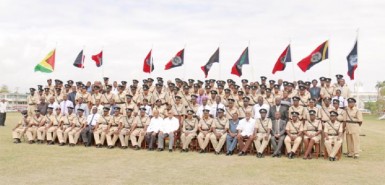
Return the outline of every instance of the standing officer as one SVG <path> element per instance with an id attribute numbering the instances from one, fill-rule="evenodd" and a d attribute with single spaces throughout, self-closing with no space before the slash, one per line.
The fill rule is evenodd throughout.
<path id="1" fill-rule="evenodd" d="M 182 148 L 181 152 L 188 152 L 189 145 L 192 139 L 196 137 L 197 135 L 198 124 L 198 120 L 193 116 L 194 112 L 193 110 L 188 110 L 187 113 L 187 118 L 183 121 L 181 137 L 180 137 L 182 144 Z"/>
<path id="2" fill-rule="evenodd" d="M 211 134 L 210 139 L 216 155 L 219 155 L 222 148 L 226 140 L 227 135 L 227 131 L 229 128 L 229 121 L 224 115 L 225 110 L 222 108 L 218 108 L 217 111 L 216 116 L 217 114 L 217 118 L 214 119 L 212 127 L 213 134 Z M 217 96 L 216 99 L 219 97 L 220 99 L 220 96 Z"/>
<path id="3" fill-rule="evenodd" d="M 263 156 L 263 152 L 268 144 L 270 140 L 271 135 L 270 135 L 272 127 L 272 123 L 270 118 L 265 118 L 268 116 L 266 116 L 268 111 L 265 109 L 263 108 L 259 110 L 259 111 L 261 118 L 257 119 L 256 118 L 256 123 L 255 127 L 256 131 L 256 137 L 254 141 L 254 144 L 256 148 L 257 152 L 257 156 L 258 158 L 262 158 Z"/>
<path id="4" fill-rule="evenodd" d="M 334 161 L 336 160 L 335 156 L 340 148 L 342 144 L 342 130 L 343 124 L 337 121 L 336 119 L 338 115 L 339 114 L 335 111 L 331 111 L 330 114 L 330 122 L 327 122 L 327 124 L 325 124 L 324 132 L 325 144 L 326 149 L 329 155 L 329 159 L 330 161 Z M 334 146 L 331 145 L 334 144 Z"/>
<path id="5" fill-rule="evenodd" d="M 27 105 L 28 103 L 27 108 L 28 114 L 29 116 L 33 116 L 34 114 L 35 109 L 36 111 L 36 107 L 38 102 L 38 101 L 37 97 L 38 98 L 35 94 L 36 89 L 34 88 L 30 88 L 30 95 L 27 96 Z"/>
<path id="6" fill-rule="evenodd" d="M 354 159 L 359 159 L 360 141 L 359 137 L 360 129 L 363 119 L 362 114 L 355 105 L 356 101 L 354 98 L 348 98 L 348 107 L 345 109 L 344 120 L 346 123 L 346 135 L 348 150 L 348 157 L 354 157 Z"/>
<path id="7" fill-rule="evenodd" d="M 292 112 L 291 114 L 292 120 L 289 121 L 286 126 L 286 130 L 287 136 L 286 136 L 284 141 L 288 155 L 289 160 L 290 159 L 293 159 L 296 151 L 298 148 L 302 140 L 303 125 L 301 121 L 300 123 L 298 116 L 301 115 L 297 112 Z M 293 145 L 291 144 L 293 141 Z"/>

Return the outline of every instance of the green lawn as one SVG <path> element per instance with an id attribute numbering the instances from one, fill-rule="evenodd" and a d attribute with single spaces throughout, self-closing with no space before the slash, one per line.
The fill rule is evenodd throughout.
<path id="1" fill-rule="evenodd" d="M 239 157 L 235 155 L 230 157 L 223 155 L 217 156 L 211 153 L 201 154 L 194 152 L 185 153 L 175 152 L 149 152 L 145 150 L 135 151 L 131 149 L 123 150 L 117 148 L 112 150 L 92 148 L 86 148 L 79 145 L 75 148 L 32 144 L 12 144 L 11 130 L 21 115 L 14 113 L 8 113 L 6 127 L 0 127 L 0 184 L 116 184 L 349 184 L 384 184 L 385 177 L 383 173 L 385 168 L 385 149 L 384 145 L 385 137 L 385 121 L 378 121 L 374 116 L 366 117 L 362 130 L 361 143 L 362 152 L 359 160 L 343 157 L 340 161 L 332 162 L 322 159 L 304 160 L 300 158 L 292 160 L 285 158 L 280 159 L 268 157 L 259 160 L 254 156 Z"/>

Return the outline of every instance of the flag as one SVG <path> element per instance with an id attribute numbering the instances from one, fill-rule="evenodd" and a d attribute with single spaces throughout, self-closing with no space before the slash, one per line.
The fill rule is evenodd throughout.
<path id="1" fill-rule="evenodd" d="M 80 68 L 84 68 L 84 60 L 85 56 L 83 55 L 83 51 L 82 49 L 75 60 L 74 64 L 72 64 L 76 67 Z"/>
<path id="2" fill-rule="evenodd" d="M 299 62 L 297 64 L 302 71 L 305 72 L 315 65 L 316 64 L 324 60 L 328 59 L 328 41 L 326 41 L 319 46 L 309 55 L 303 59 Z"/>
<path id="3" fill-rule="evenodd" d="M 272 71 L 272 74 L 275 74 L 275 72 L 280 71 L 284 71 L 287 62 L 291 62 L 291 54 L 290 43 L 287 47 L 279 57 Z"/>
<path id="4" fill-rule="evenodd" d="M 166 70 L 176 67 L 182 66 L 184 62 L 184 49 L 180 50 L 165 66 L 165 70 Z"/>
<path id="5" fill-rule="evenodd" d="M 91 58 L 95 61 L 97 67 L 98 67 L 102 66 L 103 62 L 103 51 L 102 51 L 98 54 L 94 55 L 93 54 Z"/>
<path id="6" fill-rule="evenodd" d="M 242 65 L 247 64 L 249 64 L 249 59 L 248 50 L 248 46 L 243 52 L 240 57 L 235 63 L 232 68 L 231 73 L 232 74 L 239 76 L 239 77 L 242 76 Z"/>
<path id="7" fill-rule="evenodd" d="M 349 76 L 351 80 L 354 80 L 354 73 L 358 65 L 358 60 L 357 43 L 357 39 L 356 41 L 353 48 L 350 53 L 349 53 L 347 57 L 348 69 L 347 75 Z"/>
<path id="8" fill-rule="evenodd" d="M 205 75 L 205 78 L 207 78 L 209 70 L 210 70 L 214 62 L 215 63 L 219 63 L 219 47 L 215 52 L 210 58 L 208 62 L 207 61 L 206 65 L 202 66 L 201 68 L 203 71 Z"/>
<path id="9" fill-rule="evenodd" d="M 55 61 L 55 51 L 56 51 L 55 49 L 53 50 L 47 54 L 47 55 L 40 63 L 35 66 L 34 70 L 35 72 L 38 71 L 46 73 L 50 73 L 54 71 Z"/>
<path id="10" fill-rule="evenodd" d="M 143 68 L 143 72 L 147 73 L 151 73 L 154 69 L 153 61 L 151 53 L 152 53 L 152 50 L 150 50 L 150 51 L 144 60 Z"/>

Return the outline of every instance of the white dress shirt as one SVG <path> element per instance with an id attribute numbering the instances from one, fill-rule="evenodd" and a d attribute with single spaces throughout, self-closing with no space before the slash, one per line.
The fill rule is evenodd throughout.
<path id="1" fill-rule="evenodd" d="M 168 117 L 167 117 L 163 120 L 162 125 L 160 129 L 163 133 L 169 133 L 175 131 L 179 128 L 179 120 L 177 118 L 173 117 L 171 119 Z"/>
<path id="2" fill-rule="evenodd" d="M 163 124 L 163 120 L 159 115 L 157 119 L 156 117 L 151 118 L 150 123 L 147 129 L 147 132 L 157 132 L 155 133 L 159 132 L 160 129 Z"/>
<path id="3" fill-rule="evenodd" d="M 251 118 L 248 120 L 247 121 L 245 117 L 244 119 L 240 120 L 238 125 L 236 129 L 239 130 L 241 130 L 241 133 L 239 133 L 243 136 L 251 136 L 253 134 L 256 122 L 255 121 L 253 118 Z"/>
<path id="4" fill-rule="evenodd" d="M 68 115 L 68 108 L 69 106 L 74 107 L 72 101 L 68 100 L 64 101 L 64 100 L 60 103 L 61 113 L 61 114 L 66 115 Z"/>
<path id="5" fill-rule="evenodd" d="M 90 125 L 90 122 L 92 126 L 95 126 L 98 119 L 99 119 L 100 115 L 101 114 L 95 113 L 97 114 L 92 114 L 88 115 L 87 120 L 87 125 Z"/>
<path id="6" fill-rule="evenodd" d="M 2 103 L 4 102 L 0 102 L 0 113 L 5 113 L 6 112 L 7 102 Z"/>
<path id="7" fill-rule="evenodd" d="M 258 119 L 262 117 L 261 116 L 259 112 L 261 108 L 262 109 L 263 108 L 267 110 L 268 113 L 270 108 L 269 105 L 265 104 L 259 105 L 260 104 L 256 104 L 253 106 L 254 112 L 254 119 Z"/>
<path id="8" fill-rule="evenodd" d="M 225 110 L 224 114 L 226 115 L 226 110 L 224 104 L 220 103 L 219 104 L 215 103 L 211 106 L 210 113 L 210 114 L 214 116 L 215 118 L 217 114 L 217 109 L 220 108 L 224 109 Z"/>
<path id="9" fill-rule="evenodd" d="M 209 109 L 210 111 L 211 107 L 209 105 L 205 105 L 204 107 L 204 105 L 200 105 L 198 109 L 196 114 L 198 117 L 202 117 L 203 115 L 203 110 L 205 109 Z"/>
<path id="10" fill-rule="evenodd" d="M 348 103 L 347 102 L 344 97 L 340 96 L 334 96 L 332 99 L 332 103 L 334 99 L 340 100 L 339 101 L 339 107 L 346 107 Z"/>

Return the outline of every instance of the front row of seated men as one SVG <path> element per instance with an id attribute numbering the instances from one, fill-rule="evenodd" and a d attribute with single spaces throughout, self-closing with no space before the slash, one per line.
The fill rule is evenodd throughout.
<path id="1" fill-rule="evenodd" d="M 23 117 L 13 130 L 13 136 L 15 143 L 19 143 L 22 136 L 26 135 L 30 144 L 36 142 L 43 144 L 45 137 L 48 145 L 54 145 L 57 136 L 60 146 L 64 146 L 68 140 L 69 146 L 75 146 L 82 134 L 82 140 L 88 147 L 92 137 L 87 137 L 92 133 L 97 148 L 101 148 L 107 139 L 107 147 L 112 149 L 119 138 L 122 149 L 128 149 L 129 139 L 135 150 L 139 150 L 145 138 L 148 150 L 154 150 L 157 145 L 158 151 L 163 151 L 165 138 L 169 138 L 169 151 L 172 152 L 177 135 L 180 134 L 181 152 L 188 152 L 191 141 L 196 137 L 201 153 L 205 152 L 210 141 L 216 154 L 220 154 L 222 147 L 226 142 L 226 155 L 232 155 L 238 144 L 239 156 L 245 156 L 253 142 L 256 149 L 257 157 L 261 159 L 266 148 L 270 142 L 273 150 L 272 157 L 280 157 L 283 143 L 285 144 L 288 158 L 293 158 L 302 142 L 305 146 L 303 159 L 311 159 L 311 152 L 315 144 L 320 142 L 323 133 L 324 144 L 329 156 L 329 160 L 334 161 L 336 155 L 342 144 L 342 134 L 343 124 L 336 120 L 338 113 L 334 111 L 330 111 L 330 121 L 323 123 L 316 119 L 316 113 L 313 109 L 309 111 L 310 119 L 304 122 L 298 120 L 299 112 L 291 112 L 292 119 L 287 122 L 280 119 L 280 112 L 276 112 L 273 121 L 267 117 L 267 109 L 260 109 L 261 118 L 254 120 L 250 111 L 246 111 L 246 117 L 239 121 L 237 113 L 233 114 L 232 119 L 228 120 L 224 115 L 225 109 L 218 108 L 218 118 L 210 118 L 208 109 L 203 110 L 203 117 L 199 120 L 193 116 L 195 111 L 189 110 L 185 119 L 180 120 L 174 116 L 171 110 L 167 112 L 168 116 L 164 119 L 160 117 L 158 111 L 154 110 L 152 119 L 145 114 L 146 108 L 141 106 L 139 116 L 132 115 L 133 109 L 127 108 L 125 114 L 121 115 L 120 107 L 115 107 L 115 115 L 109 116 L 110 108 L 104 107 L 102 115 L 96 114 L 97 109 L 93 108 L 89 119 L 83 116 L 84 110 L 78 109 L 76 116 L 73 112 L 73 108 L 69 107 L 68 115 L 62 116 L 58 107 L 54 115 L 53 108 L 49 108 L 47 114 L 43 117 L 36 109 L 36 114 L 32 117 L 28 116 L 27 111 L 22 112 Z M 94 119 L 98 120 L 93 123 Z"/>

